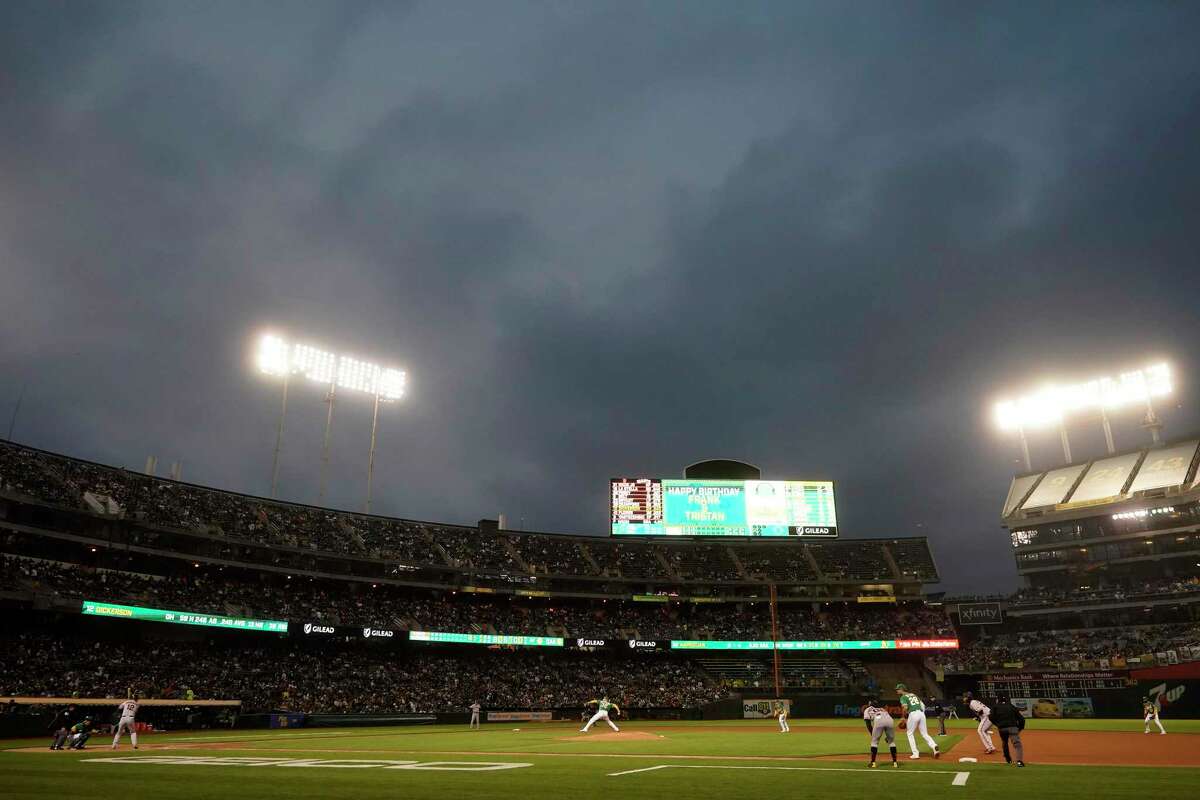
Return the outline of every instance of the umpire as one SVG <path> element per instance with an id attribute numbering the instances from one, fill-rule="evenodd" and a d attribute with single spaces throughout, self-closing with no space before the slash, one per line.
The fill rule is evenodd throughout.
<path id="1" fill-rule="evenodd" d="M 997 702 L 992 706 L 990 719 L 994 727 L 998 728 L 1002 741 L 1003 754 L 1007 763 L 1011 765 L 1013 761 L 1010 751 L 1010 738 L 1012 747 L 1015 752 L 1017 767 L 1024 767 L 1023 752 L 1023 744 L 1020 735 L 1025 726 L 1025 718 L 1016 707 L 1011 704 L 1010 699 L 1006 694 L 1002 694 L 997 697 Z"/>

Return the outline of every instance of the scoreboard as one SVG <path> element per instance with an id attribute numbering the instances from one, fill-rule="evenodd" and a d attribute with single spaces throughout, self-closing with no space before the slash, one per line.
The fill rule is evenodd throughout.
<path id="1" fill-rule="evenodd" d="M 639 536 L 837 537 L 837 527 L 833 483 L 828 481 L 696 480 L 680 480 L 649 478 L 613 478 L 610 482 L 611 535 Z"/>
<path id="2" fill-rule="evenodd" d="M 1087 695 L 1097 690 L 1119 690 L 1135 684 L 1125 673 L 1113 671 L 1095 671 L 1071 673 L 1004 673 L 985 675 L 979 682 L 979 691 L 985 696 L 994 696 L 1005 692 L 1011 696 L 1028 696 L 1040 698 L 1067 698 Z"/>

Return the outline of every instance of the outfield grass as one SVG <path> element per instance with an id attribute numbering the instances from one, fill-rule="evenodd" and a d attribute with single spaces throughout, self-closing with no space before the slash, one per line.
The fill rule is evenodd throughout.
<path id="1" fill-rule="evenodd" d="M 135 753 L 126 744 L 114 754 L 103 737 L 92 739 L 93 748 L 83 752 L 12 752 L 13 747 L 47 747 L 44 740 L 5 742 L 0 757 L 0 793 L 5 799 L 96 796 L 143 797 L 165 800 L 200 798 L 427 798 L 492 797 L 517 800 L 597 794 L 615 798 L 730 798 L 796 795 L 819 800 L 898 792 L 986 798 L 1106 798 L 1141 797 L 1162 792 L 1187 796 L 1200 779 L 1200 769 L 1180 768 L 1043 766 L 1035 763 L 1023 770 L 991 763 L 959 764 L 958 755 L 969 754 L 971 721 L 951 721 L 951 735 L 937 739 L 947 755 L 941 759 L 902 760 L 902 768 L 890 770 L 885 752 L 880 770 L 865 769 L 867 738 L 859 720 L 796 720 L 791 734 L 776 734 L 771 720 L 706 723 L 628 723 L 621 728 L 636 737 L 607 738 L 599 728 L 582 741 L 574 724 L 494 723 L 475 733 L 460 727 L 341 729 L 183 733 L 143 737 L 148 746 Z M 1140 731 L 1141 721 L 1039 720 L 1029 723 L 1045 730 Z M 263 764 L 132 763 L 133 758 L 235 758 L 291 761 L 291 766 Z M 456 762 L 530 765 L 484 772 L 414 769 L 402 762 Z M 1172 721 L 1171 733 L 1200 732 L 1200 722 Z M 364 759 L 366 766 L 321 766 L 322 761 Z M 841 755 L 858 755 L 853 761 L 821 759 Z M 908 750 L 906 736 L 899 735 L 902 754 Z"/>

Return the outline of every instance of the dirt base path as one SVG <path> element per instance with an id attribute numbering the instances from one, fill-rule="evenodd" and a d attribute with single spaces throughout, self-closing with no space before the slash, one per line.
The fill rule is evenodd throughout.
<path id="1" fill-rule="evenodd" d="M 598 741 L 600 742 L 657 740 L 667 738 L 663 736 L 643 731 L 622 731 L 614 732 L 603 732 L 582 734 L 566 737 L 559 737 L 557 741 L 580 742 Z"/>
<path id="2" fill-rule="evenodd" d="M 1185 734 L 1163 736 L 1157 733 L 1148 735 L 1131 732 L 1039 731 L 1026 730 L 1022 735 L 1026 761 L 1031 764 L 1114 766 L 1200 767 L 1200 736 Z M 942 755 L 942 761 L 956 764 L 961 757 L 976 757 L 981 764 L 1005 764 L 998 734 L 993 737 L 997 749 L 993 755 L 985 755 L 979 742 L 973 738 L 964 739 L 951 751 Z M 864 756 L 835 756 L 833 760 L 861 761 L 867 758 L 864 748 Z M 921 761 L 931 760 L 929 753 L 923 753 Z M 902 753 L 901 760 L 908 760 L 908 756 Z M 887 759 L 886 750 L 880 757 Z"/>

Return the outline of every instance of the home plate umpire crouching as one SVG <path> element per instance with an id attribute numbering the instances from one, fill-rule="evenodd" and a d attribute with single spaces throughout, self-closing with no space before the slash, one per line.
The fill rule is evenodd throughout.
<path id="1" fill-rule="evenodd" d="M 1020 735 L 1025 726 L 1025 718 L 1016 707 L 1012 705 L 1007 695 L 1002 694 L 997 698 L 998 702 L 991 708 L 991 724 L 998 729 L 1002 742 L 1003 754 L 1007 763 L 1012 764 L 1013 760 L 1010 751 L 1010 741 L 1016 757 L 1016 766 L 1021 767 L 1025 766 L 1023 758 L 1023 744 Z"/>

